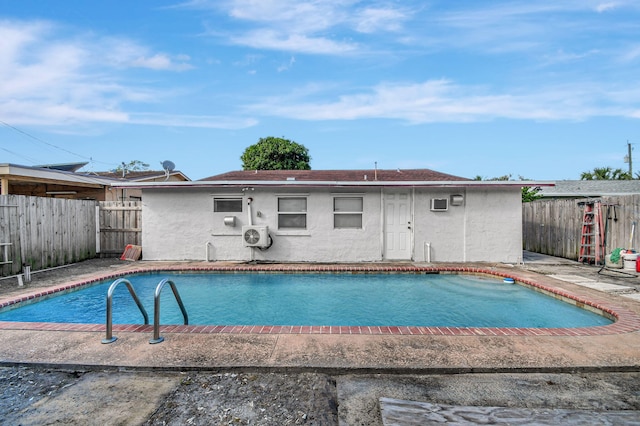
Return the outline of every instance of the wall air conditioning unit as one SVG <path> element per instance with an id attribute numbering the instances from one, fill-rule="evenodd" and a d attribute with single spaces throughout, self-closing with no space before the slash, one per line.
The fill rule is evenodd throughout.
<path id="1" fill-rule="evenodd" d="M 448 209 L 449 203 L 449 199 L 447 198 L 438 199 L 434 198 L 435 199 L 431 199 L 431 206 L 430 210 L 433 211 L 447 211 Z"/>
<path id="2" fill-rule="evenodd" d="M 242 232 L 243 238 L 243 243 L 244 247 L 270 247 L 270 239 L 267 226 L 250 226 L 243 226 Z"/>

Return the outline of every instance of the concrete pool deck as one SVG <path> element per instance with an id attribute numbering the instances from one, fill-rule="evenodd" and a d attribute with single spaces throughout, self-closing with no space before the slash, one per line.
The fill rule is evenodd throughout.
<path id="1" fill-rule="evenodd" d="M 530 265 L 520 266 L 487 264 L 461 265 L 441 265 L 436 267 L 482 270 L 528 282 L 601 306 L 621 317 L 613 325 L 583 331 L 520 329 L 465 329 L 445 328 L 426 333 L 403 327 L 355 334 L 353 328 L 313 328 L 301 333 L 294 330 L 216 330 L 199 327 L 161 327 L 161 334 L 166 341 L 151 346 L 152 326 L 137 326 L 129 329 L 113 326 L 117 341 L 111 344 L 103 344 L 105 325 L 74 326 L 51 324 L 0 323 L 0 364 L 40 364 L 54 366 L 194 370 L 320 371 L 333 372 L 408 373 L 519 372 L 640 371 L 640 301 L 611 292 L 605 292 L 535 272 Z M 114 277 L 123 273 L 151 269 L 198 269 L 221 268 L 261 270 L 287 269 L 292 271 L 317 268 L 321 265 L 254 265 L 223 263 L 189 262 L 177 263 L 155 262 L 118 263 L 114 261 L 115 266 L 102 267 L 88 274 L 68 277 L 69 282 L 91 281 L 105 276 Z M 48 286 L 40 282 L 37 288 L 26 286 L 0 295 L 0 306 L 18 298 L 43 292 Z M 417 263 L 347 265 L 381 271 L 425 268 L 435 266 Z M 574 264 L 570 264 L 572 275 L 585 271 L 592 275 L 594 267 Z M 631 290 L 637 290 L 637 277 L 629 280 Z M 336 265 L 327 265 L 322 268 L 334 269 Z M 562 269 L 553 266 L 553 273 Z"/>

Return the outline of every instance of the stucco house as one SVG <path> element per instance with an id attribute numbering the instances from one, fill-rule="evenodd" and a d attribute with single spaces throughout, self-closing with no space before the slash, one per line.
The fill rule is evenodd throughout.
<path id="1" fill-rule="evenodd" d="M 540 182 L 506 181 L 476 181 L 426 169 L 409 170 L 320 170 L 298 171 L 235 171 L 192 182 L 118 183 L 116 187 L 141 189 L 142 193 L 143 228 L 142 232 L 143 258 L 147 260 L 198 260 L 340 262 L 416 261 L 425 262 L 520 262 L 522 254 L 522 218 L 521 187 L 546 185 Z"/>

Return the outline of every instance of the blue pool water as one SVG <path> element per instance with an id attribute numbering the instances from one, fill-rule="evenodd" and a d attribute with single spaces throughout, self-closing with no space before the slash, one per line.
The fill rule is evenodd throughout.
<path id="1" fill-rule="evenodd" d="M 175 283 L 189 315 L 189 323 L 193 325 L 293 325 L 390 326 L 525 327 L 545 328 L 598 326 L 613 323 L 609 319 L 537 292 L 520 285 L 503 283 L 501 279 L 462 275 L 368 274 L 144 274 L 128 276 L 152 321 L 154 289 L 161 280 L 168 277 Z M 0 312 L 0 321 L 17 321 L 83 323 L 104 323 L 106 316 L 106 293 L 111 281 L 106 282 L 24 306 Z M 113 324 L 142 324 L 142 316 L 123 283 L 116 288 L 113 297 Z M 160 324 L 182 324 L 183 318 L 168 284 L 162 292 Z"/>

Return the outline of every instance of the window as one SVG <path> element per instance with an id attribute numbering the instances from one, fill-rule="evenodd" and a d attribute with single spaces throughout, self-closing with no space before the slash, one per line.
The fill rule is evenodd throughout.
<path id="1" fill-rule="evenodd" d="M 334 229 L 351 228 L 362 229 L 363 198 L 362 197 L 334 197 Z"/>
<path id="2" fill-rule="evenodd" d="M 307 225 L 307 199 L 304 197 L 288 197 L 284 198 L 278 198 L 278 229 L 306 229 Z"/>
<path id="3" fill-rule="evenodd" d="M 214 198 L 214 212 L 222 212 L 226 213 L 237 212 L 242 212 L 242 198 Z"/>

